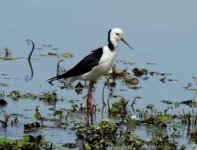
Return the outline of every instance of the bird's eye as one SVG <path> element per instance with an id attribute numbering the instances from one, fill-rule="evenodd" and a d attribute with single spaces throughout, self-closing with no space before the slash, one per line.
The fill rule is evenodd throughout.
<path id="1" fill-rule="evenodd" d="M 121 34 L 117 33 L 115 34 L 119 36 Z"/>

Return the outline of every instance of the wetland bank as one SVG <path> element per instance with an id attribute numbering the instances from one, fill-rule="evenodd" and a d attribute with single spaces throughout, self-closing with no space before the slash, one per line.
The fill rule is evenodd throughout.
<path id="1" fill-rule="evenodd" d="M 146 2 L 142 6 L 140 2 L 127 1 L 123 4 L 118 1 L 113 7 L 106 1 L 82 3 L 76 5 L 72 2 L 42 2 L 38 1 L 2 2 L 0 8 L 2 17 L 0 43 L 0 147 L 6 149 L 133 149 L 196 149 L 197 130 L 196 125 L 197 118 L 196 101 L 197 85 L 196 81 L 197 73 L 195 68 L 196 60 L 196 19 L 196 1 L 182 2 L 177 1 L 156 2 L 152 3 Z M 125 30 L 125 38 L 134 47 L 135 51 L 129 52 L 124 45 L 120 43 L 120 51 L 112 73 L 106 75 L 97 81 L 93 94 L 93 123 L 87 126 L 86 109 L 86 96 L 88 83 L 75 81 L 71 86 L 65 86 L 60 82 L 55 82 L 53 86 L 45 82 L 51 76 L 69 69 L 93 48 L 104 45 L 106 40 L 105 35 L 106 31 L 115 26 L 119 26 Z M 28 57 L 32 47 L 31 43 L 26 43 L 26 39 L 31 39 L 36 46 L 29 60 Z M 100 6 L 102 12 L 94 11 L 95 7 L 87 6 Z M 90 18 L 92 23 L 86 23 Z M 120 8 L 122 11 L 117 12 Z"/>

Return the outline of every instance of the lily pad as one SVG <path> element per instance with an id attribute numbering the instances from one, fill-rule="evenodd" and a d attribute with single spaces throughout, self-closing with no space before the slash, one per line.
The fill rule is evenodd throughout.
<path id="1" fill-rule="evenodd" d="M 70 58 L 74 56 L 74 55 L 66 51 L 62 53 L 62 57 L 66 58 Z"/>

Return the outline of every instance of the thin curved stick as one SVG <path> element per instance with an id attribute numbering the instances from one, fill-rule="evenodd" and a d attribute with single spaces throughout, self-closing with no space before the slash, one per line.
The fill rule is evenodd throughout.
<path id="1" fill-rule="evenodd" d="M 28 62 L 31 72 L 31 76 L 29 78 L 28 74 L 25 78 L 26 82 L 27 81 L 32 79 L 34 74 L 33 69 L 31 62 L 30 58 L 29 60 L 28 58 Z"/>
<path id="2" fill-rule="evenodd" d="M 26 41 L 29 46 L 31 43 L 32 47 L 32 48 L 30 53 L 28 57 L 28 60 L 32 59 L 31 58 L 31 56 L 34 50 L 35 46 L 33 41 L 29 39 L 26 40 Z"/>
<path id="3" fill-rule="evenodd" d="M 28 61 L 31 72 L 31 76 L 29 78 L 28 74 L 25 79 L 27 81 L 32 79 L 34 74 L 33 69 L 31 62 L 31 57 L 35 48 L 34 42 L 32 40 L 28 39 L 26 41 L 29 46 L 31 43 L 32 47 L 32 48 L 28 57 Z"/>

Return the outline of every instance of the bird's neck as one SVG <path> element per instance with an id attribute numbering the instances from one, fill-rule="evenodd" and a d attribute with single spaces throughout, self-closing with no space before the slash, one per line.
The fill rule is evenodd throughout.
<path id="1" fill-rule="evenodd" d="M 113 50 L 117 49 L 118 45 L 118 41 L 114 39 L 110 38 L 108 40 L 108 46 L 111 51 L 115 51 Z"/>

